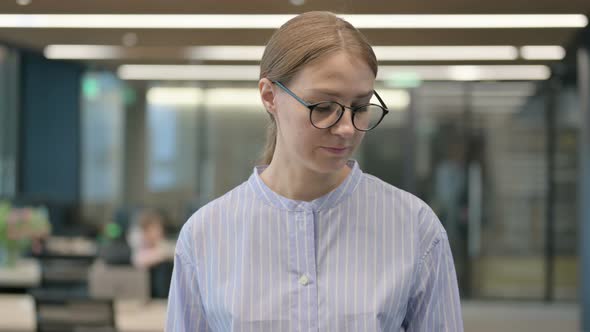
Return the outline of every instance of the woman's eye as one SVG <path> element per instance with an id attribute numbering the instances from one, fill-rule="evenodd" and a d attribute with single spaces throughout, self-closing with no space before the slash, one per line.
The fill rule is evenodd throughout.
<path id="1" fill-rule="evenodd" d="M 331 109 L 329 108 L 316 108 L 315 111 L 321 113 L 331 113 Z"/>

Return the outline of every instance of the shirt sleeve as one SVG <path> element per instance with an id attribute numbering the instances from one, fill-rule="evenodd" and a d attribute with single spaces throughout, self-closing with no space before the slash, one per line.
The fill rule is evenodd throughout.
<path id="1" fill-rule="evenodd" d="M 460 301 L 454 264 L 446 232 L 441 232 L 424 257 L 419 267 L 413 292 L 409 302 L 407 314 L 404 323 L 407 332 L 419 332 L 440 331 L 463 332 L 463 325 Z"/>
<path id="2" fill-rule="evenodd" d="M 174 332 L 195 331 L 202 332 L 211 331 L 206 319 L 203 307 L 201 300 L 201 296 L 197 279 L 197 270 L 196 265 L 186 255 L 192 252 L 185 250 L 187 242 L 186 238 L 190 233 L 187 229 L 183 229 L 178 241 L 174 261 L 174 266 L 169 295 L 168 300 L 166 325 L 165 332 Z"/>

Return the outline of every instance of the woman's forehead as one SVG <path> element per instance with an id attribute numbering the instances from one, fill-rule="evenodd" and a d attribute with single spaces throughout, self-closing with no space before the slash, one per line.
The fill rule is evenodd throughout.
<path id="1" fill-rule="evenodd" d="M 369 97 L 373 94 L 375 78 L 371 75 L 360 75 L 324 72 L 318 72 L 316 71 L 300 80 L 295 85 L 296 89 L 306 94 L 340 97 L 349 97 L 359 99 Z"/>
<path id="2" fill-rule="evenodd" d="M 296 75 L 295 84 L 300 86 L 307 90 L 317 90 L 329 93 L 334 92 L 340 93 L 345 88 L 353 90 L 355 95 L 367 95 L 372 91 L 375 79 L 374 73 L 366 62 L 358 58 L 343 52 L 340 52 L 306 65 L 298 75 Z"/>

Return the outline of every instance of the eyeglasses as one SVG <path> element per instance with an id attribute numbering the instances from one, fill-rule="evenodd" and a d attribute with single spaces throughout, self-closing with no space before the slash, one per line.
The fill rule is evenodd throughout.
<path id="1" fill-rule="evenodd" d="M 381 105 L 369 104 L 353 107 L 346 106 L 334 101 L 326 101 L 310 104 L 306 102 L 278 81 L 271 81 L 310 110 L 310 121 L 313 126 L 319 129 L 326 129 L 335 125 L 342 117 L 346 109 L 350 109 L 352 113 L 352 122 L 354 127 L 360 131 L 368 131 L 374 129 L 383 119 L 389 112 L 383 101 L 376 91 L 373 91 Z"/>

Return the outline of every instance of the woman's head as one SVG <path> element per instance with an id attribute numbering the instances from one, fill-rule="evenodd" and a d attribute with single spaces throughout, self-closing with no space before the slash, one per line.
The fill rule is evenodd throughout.
<path id="1" fill-rule="evenodd" d="M 164 222 L 162 214 L 155 210 L 149 209 L 140 212 L 137 216 L 136 222 L 142 232 L 144 244 L 151 247 L 157 245 L 165 237 L 164 230 Z"/>
<path id="2" fill-rule="evenodd" d="M 271 118 L 263 162 L 270 163 L 275 153 L 291 162 L 298 162 L 321 172 L 328 172 L 336 167 L 342 166 L 362 139 L 364 133 L 354 129 L 351 120 L 351 112 L 346 112 L 338 123 L 329 129 L 317 129 L 309 122 L 309 109 L 272 82 L 280 82 L 306 102 L 335 101 L 348 106 L 362 105 L 370 100 L 377 71 L 377 62 L 371 47 L 364 36 L 349 23 L 328 12 L 307 12 L 290 20 L 274 33 L 267 45 L 261 61 L 260 81 L 259 86 L 263 102 Z M 332 150 L 328 148 L 347 148 L 343 151 Z"/>

